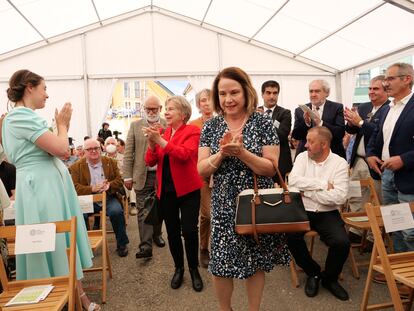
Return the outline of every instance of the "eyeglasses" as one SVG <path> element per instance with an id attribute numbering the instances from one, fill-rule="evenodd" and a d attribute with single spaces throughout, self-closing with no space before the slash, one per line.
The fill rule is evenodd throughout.
<path id="1" fill-rule="evenodd" d="M 101 149 L 99 148 L 101 147 L 90 147 L 92 148 L 83 149 L 88 152 L 94 151 L 96 152 Z"/>
<path id="2" fill-rule="evenodd" d="M 394 76 L 388 76 L 384 78 L 384 82 L 389 82 L 393 81 L 397 78 L 399 78 L 407 76 L 408 75 L 398 75 Z"/>
<path id="3" fill-rule="evenodd" d="M 145 112 L 150 113 L 148 112 L 157 113 L 159 110 L 159 108 L 144 108 Z"/>

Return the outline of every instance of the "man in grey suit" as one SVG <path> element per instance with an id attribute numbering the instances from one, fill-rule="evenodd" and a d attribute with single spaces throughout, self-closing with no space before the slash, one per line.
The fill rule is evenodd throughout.
<path id="1" fill-rule="evenodd" d="M 291 128 L 291 123 L 292 119 L 290 110 L 277 105 L 279 92 L 280 92 L 280 86 L 278 82 L 270 80 L 263 83 L 261 89 L 264 102 L 264 110 L 263 112 L 271 117 L 279 138 L 280 144 L 280 152 L 278 165 L 282 176 L 285 177 L 286 174 L 292 170 L 292 160 L 288 138 Z M 274 179 L 278 183 L 278 178 L 276 175 Z"/>
<path id="2" fill-rule="evenodd" d="M 144 103 L 144 110 L 145 114 L 143 118 L 137 121 L 132 122 L 128 134 L 125 148 L 123 172 L 124 172 L 124 184 L 127 189 L 134 189 L 136 194 L 136 203 L 138 211 L 137 215 L 140 239 L 139 249 L 136 254 L 136 258 L 152 258 L 152 242 L 161 247 L 165 247 L 165 242 L 162 237 L 161 230 L 161 225 L 157 226 L 148 225 L 144 223 L 144 200 L 149 194 L 155 190 L 156 174 L 156 167 L 147 167 L 144 160 L 148 145 L 148 141 L 141 129 L 144 127 L 153 126 L 167 127 L 165 120 L 160 118 L 161 104 L 159 99 L 154 96 L 149 96 Z"/>

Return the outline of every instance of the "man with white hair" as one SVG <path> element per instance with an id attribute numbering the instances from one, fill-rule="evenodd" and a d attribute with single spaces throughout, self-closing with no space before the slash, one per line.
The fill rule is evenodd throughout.
<path id="1" fill-rule="evenodd" d="M 309 85 L 309 91 L 310 103 L 306 104 L 307 107 L 313 111 L 313 114 L 303 111 L 301 107 L 296 108 L 294 126 L 292 133 L 293 138 L 300 141 L 297 148 L 296 157 L 302 152 L 305 151 L 306 137 L 309 129 L 315 126 L 324 126 L 330 130 L 333 136 L 331 147 L 332 152 L 346 159 L 346 154 L 342 143 L 345 132 L 344 110 L 342 104 L 327 100 L 330 93 L 330 87 L 327 81 L 323 80 L 314 80 Z"/>
<path id="2" fill-rule="evenodd" d="M 107 195 L 107 214 L 110 218 L 117 241 L 117 252 L 120 257 L 125 257 L 128 253 L 127 245 L 129 241 L 126 231 L 126 227 L 124 215 L 122 207 L 115 194 L 122 189 L 123 185 L 122 179 L 118 168 L 116 160 L 101 155 L 100 143 L 95 139 L 87 139 L 84 143 L 85 157 L 74 163 L 69 168 L 74 185 L 78 195 L 89 195 L 106 191 Z M 103 208 L 94 202 L 94 212 L 99 212 Z M 85 215 L 85 221 L 88 228 L 87 214 Z"/>
<path id="3" fill-rule="evenodd" d="M 152 167 L 147 167 L 144 160 L 144 157 L 148 147 L 148 140 L 142 131 L 143 127 L 155 126 L 166 127 L 166 121 L 160 117 L 160 112 L 162 107 L 159 99 L 154 96 L 150 96 L 145 101 L 143 106 L 144 114 L 143 118 L 137 121 L 132 122 L 129 130 L 125 147 L 123 172 L 124 184 L 127 189 L 136 191 L 136 204 L 138 211 L 137 215 L 140 240 L 139 248 L 135 258 L 140 258 L 147 259 L 152 258 L 152 241 L 159 247 L 165 247 L 165 242 L 162 237 L 161 225 L 154 226 L 144 223 L 144 199 L 155 190 L 156 176 L 156 166 Z"/>

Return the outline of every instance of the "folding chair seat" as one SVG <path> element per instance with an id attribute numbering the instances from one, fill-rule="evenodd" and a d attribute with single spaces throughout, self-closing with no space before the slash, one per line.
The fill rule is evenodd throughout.
<path id="1" fill-rule="evenodd" d="M 108 249 L 107 232 L 106 226 L 107 222 L 106 211 L 106 192 L 101 193 L 93 195 L 93 203 L 102 203 L 102 209 L 99 214 L 101 223 L 100 230 L 92 230 L 88 231 L 88 235 L 91 247 L 95 255 L 97 249 L 102 248 L 102 265 L 94 267 L 88 269 L 84 269 L 84 272 L 100 272 L 102 275 L 102 286 L 91 286 L 84 289 L 87 290 L 101 290 L 102 294 L 102 303 L 106 303 L 107 289 L 107 271 L 109 274 L 109 276 L 112 280 L 112 271 Z"/>
<path id="2" fill-rule="evenodd" d="M 369 203 L 364 206 L 368 216 L 371 229 L 374 236 L 374 245 L 372 253 L 363 297 L 360 309 L 361 311 L 387 308 L 394 307 L 394 310 L 400 311 L 404 310 L 404 305 L 406 306 L 405 310 L 410 310 L 413 302 L 414 276 L 414 251 L 392 254 L 387 254 L 384 242 L 381 233 L 381 229 L 383 222 L 380 207 Z M 373 275 L 373 271 L 384 273 L 391 298 L 391 302 L 368 305 Z M 408 299 L 401 299 L 397 287 L 396 280 L 410 288 L 410 294 Z M 410 206 L 411 212 L 414 212 L 414 202 L 410 202 Z"/>
<path id="3" fill-rule="evenodd" d="M 0 310 L 9 311 L 25 310 L 24 311 L 34 310 L 38 311 L 43 310 L 53 311 L 54 310 L 62 310 L 67 303 L 69 310 L 81 309 L 79 297 L 76 292 L 76 217 L 72 217 L 72 220 L 55 222 L 56 226 L 56 233 L 70 232 L 70 245 L 68 253 L 69 267 L 69 271 L 68 275 L 56 277 L 37 279 L 13 281 L 8 280 L 3 261 L 0 255 L 0 279 L 4 291 L 0 294 Z M 55 286 L 46 298 L 38 303 L 13 306 L 6 307 L 7 302 L 17 294 L 21 290 L 27 287 L 48 284 Z M 0 238 L 14 241 L 16 234 L 16 226 L 0 226 Z"/>

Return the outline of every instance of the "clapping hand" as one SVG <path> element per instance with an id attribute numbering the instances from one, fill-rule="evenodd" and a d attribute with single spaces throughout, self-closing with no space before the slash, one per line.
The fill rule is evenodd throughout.
<path id="1" fill-rule="evenodd" d="M 56 108 L 55 111 L 55 118 L 56 124 L 58 129 L 62 126 L 66 127 L 67 131 L 69 130 L 70 122 L 72 114 L 72 107 L 70 102 L 66 102 L 68 103 L 65 103 L 61 110 L 59 112 Z"/>
<path id="2" fill-rule="evenodd" d="M 344 111 L 344 117 L 347 122 L 352 124 L 354 126 L 358 126 L 359 124 L 359 123 L 362 119 L 359 115 L 357 111 L 354 111 L 346 107 Z"/>
<path id="3" fill-rule="evenodd" d="M 236 135 L 234 138 L 231 134 L 231 133 L 227 132 L 220 141 L 220 151 L 226 156 L 239 156 L 242 152 L 244 148 L 243 141 L 243 136 L 241 135 Z"/>

